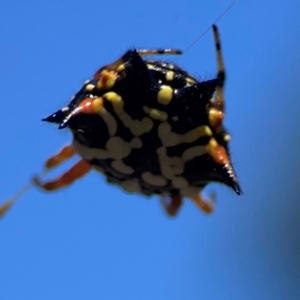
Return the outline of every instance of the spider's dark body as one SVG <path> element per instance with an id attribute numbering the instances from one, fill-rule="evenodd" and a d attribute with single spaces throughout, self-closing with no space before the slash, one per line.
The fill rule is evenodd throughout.
<path id="1" fill-rule="evenodd" d="M 107 177 L 107 181 L 122 186 L 126 191 L 142 193 L 148 195 L 156 194 L 172 199 L 180 205 L 182 197 L 188 197 L 195 200 L 206 184 L 212 181 L 223 183 L 234 189 L 239 194 L 240 188 L 229 158 L 228 145 L 230 138 L 222 123 L 223 117 L 223 86 L 225 75 L 222 61 L 218 60 L 219 70 L 217 78 L 205 81 L 199 81 L 177 66 L 163 61 L 145 60 L 141 56 L 152 54 L 180 54 L 180 51 L 168 50 L 129 50 L 117 61 L 100 69 L 95 75 L 93 80 L 88 80 L 67 106 L 46 118 L 45 121 L 59 123 L 61 128 L 68 127 L 73 133 L 73 149 L 90 165 Z M 214 28 L 218 56 L 221 52 L 216 28 Z M 172 208 L 168 212 L 173 215 Z"/>

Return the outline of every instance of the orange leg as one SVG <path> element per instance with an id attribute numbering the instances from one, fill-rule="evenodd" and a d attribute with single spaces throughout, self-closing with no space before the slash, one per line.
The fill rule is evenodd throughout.
<path id="1" fill-rule="evenodd" d="M 214 211 L 215 203 L 215 194 L 212 194 L 209 200 L 204 199 L 204 197 L 200 194 L 198 195 L 192 199 L 197 206 L 205 213 L 209 214 L 213 212 Z"/>
<path id="2" fill-rule="evenodd" d="M 75 155 L 75 151 L 73 147 L 71 145 L 67 145 L 69 146 L 66 146 L 57 154 L 53 156 L 48 159 L 47 160 L 45 164 L 46 169 L 51 169 L 59 165 L 63 162 Z"/>
<path id="3" fill-rule="evenodd" d="M 57 154 L 51 157 L 46 161 L 45 166 L 45 171 L 33 180 L 35 184 L 43 188 L 43 184 L 40 183 L 41 178 L 42 178 L 52 169 L 59 165 L 63 162 L 75 155 L 75 151 L 71 145 L 65 147 Z M 70 175 L 66 175 L 66 177 L 62 176 L 62 180 L 60 183 L 67 185 L 69 181 L 70 183 L 74 181 L 75 179 L 79 178 L 89 171 L 87 167 L 83 167 L 88 163 L 84 161 L 84 163 L 79 163 L 76 165 L 69 171 Z M 12 207 L 22 194 L 32 187 L 33 183 L 29 183 L 20 190 L 11 198 L 2 204 L 0 206 L 0 219 L 6 214 L 8 210 Z M 43 189 L 54 190 L 62 186 L 62 184 L 58 187 L 52 187 L 46 184 L 46 188 Z M 75 170 L 72 173 L 71 170 L 73 169 Z M 90 169 L 90 165 L 89 166 Z M 71 178 L 71 182 L 70 181 Z"/>
<path id="4" fill-rule="evenodd" d="M 161 203 L 167 214 L 172 217 L 176 215 L 178 213 L 180 206 L 181 208 L 182 203 L 182 199 L 181 197 L 177 195 L 173 195 L 169 201 L 169 199 L 161 198 Z"/>
<path id="5" fill-rule="evenodd" d="M 89 172 L 92 168 L 90 164 L 85 160 L 84 161 L 83 159 L 78 162 L 69 170 L 60 177 L 57 179 L 43 183 L 42 183 L 38 177 L 34 177 L 33 180 L 34 184 L 41 188 L 42 189 L 48 191 L 53 191 L 67 186 L 71 184 L 76 180 L 82 177 Z"/>

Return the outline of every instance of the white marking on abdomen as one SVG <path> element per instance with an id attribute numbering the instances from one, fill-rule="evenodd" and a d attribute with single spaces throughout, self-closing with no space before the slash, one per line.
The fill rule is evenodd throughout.
<path id="1" fill-rule="evenodd" d="M 167 181 L 163 176 L 159 175 L 155 175 L 149 172 L 144 172 L 141 177 L 144 181 L 152 186 L 162 187 L 166 185 L 167 185 Z"/>
<path id="2" fill-rule="evenodd" d="M 133 168 L 127 165 L 122 161 L 124 160 L 114 160 L 113 162 L 112 160 L 111 166 L 117 171 L 123 174 L 130 175 L 134 173 L 134 172 Z"/>

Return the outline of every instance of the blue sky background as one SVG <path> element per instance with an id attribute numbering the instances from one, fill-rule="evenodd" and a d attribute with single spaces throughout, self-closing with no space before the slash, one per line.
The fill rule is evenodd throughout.
<path id="1" fill-rule="evenodd" d="M 211 216 L 204 216 L 190 201 L 186 201 L 178 216 L 174 219 L 167 218 L 155 197 L 149 200 L 140 196 L 125 194 L 121 189 L 106 184 L 100 175 L 93 172 L 69 188 L 52 194 L 46 194 L 34 189 L 27 192 L 0 224 L 0 299 L 157 299 L 232 299 L 300 299 L 300 141 L 299 117 L 300 113 L 300 2 L 296 0 L 265 0 L 259 1 L 245 0 L 239 2 L 219 23 L 228 78 L 226 89 L 227 111 L 226 124 L 232 135 L 231 149 L 232 158 L 244 192 L 240 198 L 226 187 L 214 184 L 208 186 L 206 193 L 217 191 L 217 211 Z M 4 201 L 29 180 L 32 175 L 40 172 L 45 159 L 71 140 L 71 135 L 39 120 L 70 102 L 70 98 L 99 67 L 113 61 L 131 47 L 174 47 L 185 49 L 229 5 L 231 1 L 157 1 L 98 1 L 19 1 L 0 0 L 0 86 L 1 90 L 0 155 L 0 201 Z M 212 33 L 210 32 L 182 57 L 169 57 L 169 61 L 176 63 L 196 76 L 210 78 L 217 73 Z M 51 175 L 59 174 L 71 164 L 67 165 Z"/>

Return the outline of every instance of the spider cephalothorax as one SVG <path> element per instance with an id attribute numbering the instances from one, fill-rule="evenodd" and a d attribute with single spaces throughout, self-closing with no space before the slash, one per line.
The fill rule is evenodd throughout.
<path id="1" fill-rule="evenodd" d="M 70 184 L 93 168 L 104 174 L 108 182 L 120 185 L 128 192 L 138 192 L 149 196 L 155 194 L 160 195 L 164 206 L 169 215 L 175 215 L 184 197 L 192 198 L 206 213 L 212 211 L 213 203 L 202 198 L 200 194 L 205 185 L 212 181 L 223 183 L 231 187 L 239 195 L 241 191 L 229 157 L 228 144 L 230 137 L 223 125 L 224 109 L 223 89 L 225 75 L 217 27 L 213 25 L 218 64 L 218 73 L 216 78 L 201 82 L 177 66 L 163 61 L 144 60 L 143 56 L 155 54 L 180 54 L 180 51 L 171 49 L 153 50 L 130 50 L 114 63 L 103 67 L 94 75 L 94 79 L 87 81 L 67 106 L 43 120 L 59 124 L 59 128 L 69 128 L 73 134 L 73 144 L 64 148 L 59 154 L 47 160 L 46 167 L 51 168 L 77 153 L 83 158 L 73 168 L 56 180 L 42 183 L 39 178 L 35 178 L 35 183 L 45 190 L 55 190 Z"/>

